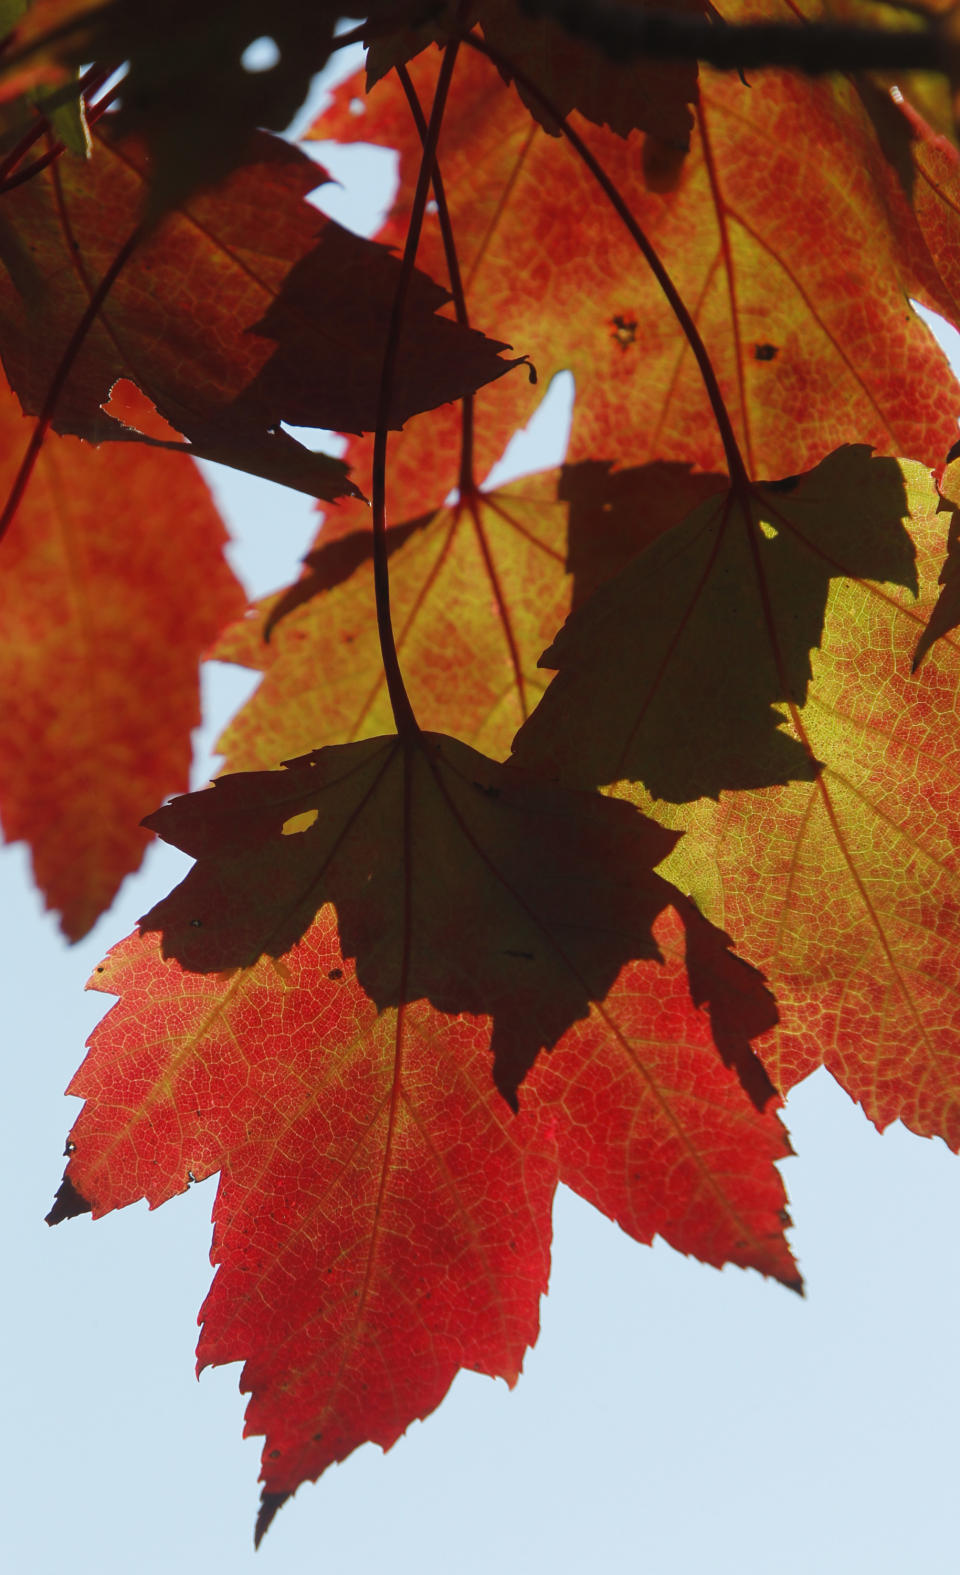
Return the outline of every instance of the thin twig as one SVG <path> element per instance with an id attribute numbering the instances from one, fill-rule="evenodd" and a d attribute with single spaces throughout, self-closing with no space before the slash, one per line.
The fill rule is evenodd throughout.
<path id="1" fill-rule="evenodd" d="M 428 125 L 387 334 L 378 398 L 372 468 L 373 551 L 377 622 L 386 681 L 398 734 L 408 740 L 420 734 L 400 670 L 390 612 L 388 553 L 386 537 L 386 459 L 388 428 L 403 320 L 431 182 L 438 140 L 458 47 L 456 40 L 445 48 Z"/>
<path id="2" fill-rule="evenodd" d="M 505 76 L 513 79 L 531 97 L 535 99 L 561 132 L 603 191 L 638 247 L 660 286 L 695 357 L 717 425 L 727 462 L 731 483 L 739 489 L 749 484 L 749 477 L 710 357 L 696 324 L 665 266 L 612 180 L 583 140 L 532 79 L 514 65 L 512 61 L 475 34 L 467 32 L 461 40 L 477 52 L 486 56 Z"/>
<path id="3" fill-rule="evenodd" d="M 45 438 L 53 418 L 60 395 L 86 337 L 119 274 L 145 233 L 143 225 L 138 225 L 121 247 L 104 274 L 66 347 L 51 383 L 9 495 L 0 516 L 0 542 L 14 518 L 30 480 Z"/>
<path id="4" fill-rule="evenodd" d="M 456 320 L 464 328 L 470 327 L 465 293 L 451 220 L 438 159 L 434 156 L 432 178 L 434 194 Z M 458 484 L 461 498 L 472 494 L 477 490 L 473 471 L 474 395 L 470 392 L 461 400 L 461 453 Z M 426 141 L 427 125 L 416 91 L 405 65 L 399 65 L 396 70 L 422 142 Z"/>

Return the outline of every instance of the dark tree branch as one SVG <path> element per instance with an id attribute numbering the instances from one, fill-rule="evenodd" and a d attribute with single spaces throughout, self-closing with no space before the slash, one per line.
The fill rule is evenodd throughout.
<path id="1" fill-rule="evenodd" d="M 724 70 L 755 70 L 767 67 L 788 67 L 812 75 L 836 71 L 867 70 L 929 70 L 960 74 L 960 45 L 933 25 L 924 30 L 908 29 L 892 31 L 835 23 L 782 24 L 771 22 L 728 25 L 720 20 L 640 10 L 607 0 L 518 0 L 519 9 L 534 17 L 550 17 L 574 35 L 592 43 L 614 59 L 695 59 Z"/>

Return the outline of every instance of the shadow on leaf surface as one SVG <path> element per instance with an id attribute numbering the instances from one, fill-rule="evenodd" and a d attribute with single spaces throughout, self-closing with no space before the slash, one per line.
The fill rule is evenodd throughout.
<path id="1" fill-rule="evenodd" d="M 281 771 L 242 773 L 221 778 L 207 791 L 183 796 L 148 818 L 145 825 L 198 861 L 183 882 L 141 920 L 141 932 L 161 930 L 163 952 L 191 971 L 218 973 L 252 966 L 264 955 L 280 959 L 305 936 L 324 903 L 334 903 L 344 955 L 356 959 L 358 982 L 380 1011 L 424 998 L 451 1017 L 463 1013 L 491 1018 L 494 1081 L 515 1108 L 518 1088 L 542 1049 L 549 1049 L 607 993 L 627 962 L 661 960 L 652 925 L 665 907 L 676 906 L 687 926 L 710 928 L 653 869 L 672 849 L 676 837 L 624 804 L 552 786 L 495 763 L 455 740 L 427 733 L 406 747 L 395 736 L 330 747 L 286 764 Z M 761 1108 L 773 1092 L 748 1049 L 730 1058 L 752 1068 L 745 1078 Z M 760 1014 L 745 1036 L 771 1025 L 776 1014 L 760 989 Z"/>
<path id="2" fill-rule="evenodd" d="M 789 708 L 803 706 L 811 673 L 810 654 L 820 643 L 830 584 L 836 578 L 890 582 L 916 592 L 915 550 L 902 520 L 910 512 L 898 463 L 873 456 L 865 447 L 848 447 L 831 456 L 806 476 L 752 488 L 745 499 L 730 491 L 707 500 L 678 526 L 664 533 L 572 615 L 540 663 L 558 674 L 514 742 L 516 760 L 528 769 L 548 771 L 574 786 L 591 787 L 622 781 L 642 782 L 652 797 L 674 803 L 717 797 L 722 790 L 752 789 L 816 778 L 820 765 L 790 721 Z"/>

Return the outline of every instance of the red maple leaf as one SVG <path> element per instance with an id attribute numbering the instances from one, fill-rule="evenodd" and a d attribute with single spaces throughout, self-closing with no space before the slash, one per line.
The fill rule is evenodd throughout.
<path id="1" fill-rule="evenodd" d="M 646 5 L 577 13 L 499 1 L 376 0 L 362 26 L 370 79 L 345 82 L 309 135 L 397 149 L 399 188 L 378 242 L 358 237 L 307 203 L 325 172 L 276 136 L 338 41 L 335 7 L 279 0 L 269 18 L 253 0 L 38 0 L 9 22 L 0 178 L 0 356 L 26 422 L 10 402 L 0 565 L 8 639 L 0 807 L 8 834 L 30 838 L 39 880 L 73 936 L 88 927 L 154 831 L 197 862 L 99 967 L 91 985 L 116 996 L 69 1091 L 85 1098 L 51 1220 L 175 1197 L 192 1180 L 220 1172 L 200 1363 L 244 1362 L 248 1431 L 266 1435 L 259 1537 L 288 1494 L 368 1439 L 386 1446 L 438 1403 L 461 1367 L 517 1379 L 547 1281 L 552 1197 L 562 1179 L 635 1237 L 800 1285 L 786 1242 L 779 1095 L 823 1062 L 880 1125 L 896 1118 L 958 1146 L 956 550 L 951 452 L 960 392 L 910 298 L 957 316 L 960 176 L 945 85 L 910 100 L 828 53 L 851 35 L 774 0 L 674 5 L 631 54 Z M 188 457 L 224 460 L 334 504 L 296 582 L 242 614 L 215 516 Z M 223 737 L 227 774 L 137 820 L 183 780 L 199 655 L 215 653 L 262 672 L 260 687 Z M 577 398 L 567 464 L 495 491 L 476 484 L 532 410 L 534 372 L 573 372 Z M 698 70 L 751 20 L 784 22 L 826 51 L 817 74 Z M 286 427 L 349 433 L 347 464 L 310 451 Z M 274 66 L 251 70 L 246 47 L 269 26 Z M 669 30 L 700 43 L 661 65 L 656 39 Z M 903 34 L 904 62 L 929 36 L 916 18 Z M 621 28 L 624 62 L 600 32 Z"/>

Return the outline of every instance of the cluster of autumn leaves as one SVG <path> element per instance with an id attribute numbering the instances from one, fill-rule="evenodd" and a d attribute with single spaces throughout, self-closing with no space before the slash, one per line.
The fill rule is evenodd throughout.
<path id="1" fill-rule="evenodd" d="M 377 244 L 350 234 L 304 201 L 324 174 L 303 151 L 255 126 L 284 124 L 335 41 L 336 9 L 316 4 L 151 6 L 36 0 L 11 34 L 0 182 L 0 353 L 6 374 L 2 491 L 23 491 L 0 545 L 3 689 L 0 806 L 6 836 L 30 842 L 38 883 L 71 938 L 86 933 L 155 832 L 196 859 L 192 872 L 99 967 L 91 984 L 116 997 L 69 1092 L 85 1097 L 53 1218 L 167 1199 L 218 1170 L 213 1285 L 203 1310 L 200 1363 L 243 1361 L 249 1432 L 264 1433 L 262 1531 L 289 1492 L 367 1439 L 387 1446 L 439 1402 L 460 1367 L 516 1378 L 548 1278 L 551 1198 L 562 1179 L 642 1242 L 657 1235 L 708 1263 L 752 1266 L 797 1288 L 777 1160 L 790 1152 L 777 1097 L 824 1063 L 872 1118 L 960 1144 L 957 661 L 960 588 L 953 543 L 959 389 L 911 299 L 960 322 L 960 165 L 936 82 L 697 73 L 693 63 L 620 65 L 509 0 L 425 7 L 382 0 L 367 23 L 369 77 L 347 81 L 307 137 L 396 148 L 400 185 Z M 222 556 L 224 530 L 192 462 L 216 458 L 323 500 L 318 540 L 297 583 L 249 609 Z M 460 42 L 388 399 L 387 559 L 394 638 L 415 724 L 396 727 L 376 623 L 373 444 L 392 314 L 441 52 Z M 211 790 L 155 805 L 185 787 L 202 655 L 259 670 L 260 686 L 222 736 L 225 770 Z M 577 398 L 566 464 L 490 492 L 477 485 L 561 369 L 573 372 Z M 82 113 L 69 95 L 72 68 L 92 59 L 131 70 L 108 108 L 101 76 Z M 724 19 L 817 20 L 816 5 L 723 4 Z M 310 451 L 286 430 L 313 426 L 351 435 L 344 462 Z M 245 72 L 241 48 L 268 30 L 281 49 L 273 72 Z M 91 156 L 57 132 L 65 99 Z"/>

